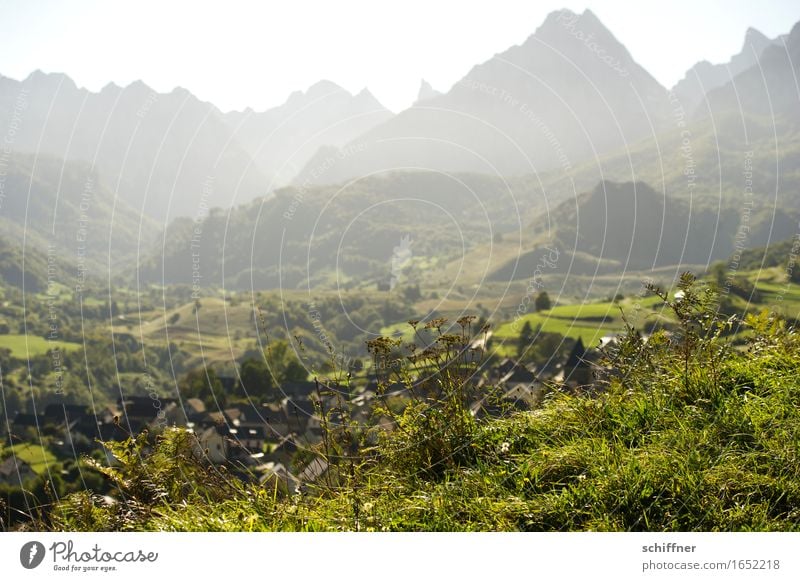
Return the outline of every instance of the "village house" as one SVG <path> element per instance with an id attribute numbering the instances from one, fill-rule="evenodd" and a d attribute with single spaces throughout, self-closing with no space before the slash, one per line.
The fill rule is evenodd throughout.
<path id="1" fill-rule="evenodd" d="M 150 425 L 155 421 L 159 420 L 163 422 L 163 417 L 168 407 L 178 401 L 173 398 L 164 398 L 145 396 L 131 395 L 127 395 L 118 399 L 117 403 L 121 411 L 119 418 L 119 422 L 131 433 L 138 433 Z"/>
<path id="2" fill-rule="evenodd" d="M 14 417 L 11 423 L 10 430 L 8 435 L 10 443 L 14 443 L 11 440 L 15 438 L 22 439 L 27 439 L 25 436 L 29 430 L 38 433 L 39 426 L 42 424 L 42 417 L 33 414 L 18 412 Z"/>
<path id="3" fill-rule="evenodd" d="M 521 364 L 518 364 L 512 368 L 499 378 L 497 385 L 509 389 L 511 389 L 519 385 L 529 385 L 537 381 L 536 374 L 531 371 Z"/>
<path id="4" fill-rule="evenodd" d="M 295 400 L 308 399 L 311 395 L 316 393 L 317 389 L 317 385 L 313 382 L 303 381 L 297 382 L 282 382 L 278 389 L 283 398 L 289 398 Z"/>
<path id="5" fill-rule="evenodd" d="M 295 436 L 292 435 L 287 436 L 277 443 L 272 445 L 271 448 L 265 457 L 266 460 L 287 465 L 290 465 L 293 458 L 299 447 Z"/>
<path id="6" fill-rule="evenodd" d="M 307 399 L 297 399 L 287 398 L 283 400 L 282 404 L 291 432 L 304 434 L 308 429 L 310 420 L 316 416 L 316 407 L 313 402 Z"/>
<path id="7" fill-rule="evenodd" d="M 59 404 L 51 403 L 46 406 L 44 410 L 43 417 L 44 423 L 51 425 L 64 425 L 79 419 L 86 415 L 87 411 L 87 406 L 71 404 Z"/>
<path id="8" fill-rule="evenodd" d="M 328 462 L 324 458 L 317 457 L 310 462 L 299 475 L 300 482 L 304 484 L 317 482 L 328 472 L 330 467 Z"/>
<path id="9" fill-rule="evenodd" d="M 269 491 L 277 491 L 285 495 L 290 495 L 295 493 L 300 487 L 300 480 L 295 476 L 282 463 L 270 462 L 255 467 L 255 472 L 260 473 L 259 482 L 263 487 Z"/>
<path id="10" fill-rule="evenodd" d="M 237 449 L 249 455 L 255 453 L 262 452 L 265 444 L 268 438 L 267 433 L 267 426 L 261 423 L 255 422 L 240 422 L 232 426 L 227 426 L 227 436 L 232 440 L 231 449 Z"/>
<path id="11" fill-rule="evenodd" d="M 201 458 L 205 458 L 210 462 L 214 464 L 222 464 L 228 461 L 229 454 L 228 443 L 226 439 L 224 426 L 212 426 L 201 431 L 197 436 L 197 445 L 195 448 L 195 455 Z"/>
<path id="12" fill-rule="evenodd" d="M 268 427 L 268 439 L 274 441 L 279 441 L 287 436 L 291 433 L 289 422 L 282 404 L 276 403 L 262 404 L 262 408 L 259 411 L 259 417 Z"/>
<path id="13" fill-rule="evenodd" d="M 192 426 L 200 423 L 204 418 L 206 414 L 206 407 L 203 401 L 198 398 L 188 398 L 188 399 L 173 403 L 168 404 L 164 409 L 164 415 L 167 425 L 184 426 Z"/>
<path id="14" fill-rule="evenodd" d="M 230 407 L 220 411 L 207 413 L 205 417 L 201 422 L 205 424 L 221 424 L 236 425 L 247 420 L 245 412 L 241 408 L 235 407 Z"/>

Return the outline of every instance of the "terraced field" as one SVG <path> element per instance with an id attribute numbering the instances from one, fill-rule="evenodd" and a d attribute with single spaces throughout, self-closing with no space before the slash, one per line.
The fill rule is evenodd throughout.
<path id="1" fill-rule="evenodd" d="M 22 359 L 44 354 L 53 349 L 58 349 L 64 351 L 70 351 L 75 350 L 81 347 L 80 343 L 76 343 L 61 341 L 50 341 L 42 337 L 33 335 L 15 334 L 9 334 L 7 335 L 0 335 L 0 348 L 6 348 L 11 350 L 12 356 Z"/>
<path id="2" fill-rule="evenodd" d="M 597 344 L 603 336 L 616 334 L 624 330 L 623 312 L 630 323 L 639 328 L 647 321 L 670 316 L 657 296 L 628 298 L 616 303 L 611 301 L 583 304 L 559 305 L 549 310 L 525 315 L 514 321 L 501 324 L 495 331 L 491 347 L 502 355 L 513 355 L 516 351 L 515 341 L 524 324 L 528 322 L 534 330 L 538 327 L 544 332 L 554 332 L 574 339 L 581 338 L 586 345 Z M 745 299 L 731 295 L 733 306 L 742 313 L 760 311 L 764 309 L 776 311 L 791 320 L 797 320 L 800 315 L 800 285 L 785 283 L 781 269 L 767 269 L 759 272 L 739 273 L 754 284 L 761 294 L 761 301 L 748 303 Z"/>
<path id="3" fill-rule="evenodd" d="M 56 462 L 55 456 L 46 448 L 41 447 L 40 445 L 28 442 L 12 446 L 6 450 L 5 457 L 15 455 L 18 461 L 23 461 L 29 464 L 34 471 L 38 474 L 46 473 L 48 466 L 52 468 Z"/>
<path id="4" fill-rule="evenodd" d="M 642 324 L 646 317 L 656 317 L 660 315 L 661 307 L 657 297 L 635 297 L 617 302 L 604 302 L 557 306 L 545 311 L 524 315 L 517 320 L 500 325 L 495 331 L 494 337 L 496 344 L 515 339 L 526 322 L 534 329 L 539 328 L 544 332 L 554 332 L 574 339 L 581 338 L 587 345 L 596 343 L 605 335 L 619 333 L 624 329 L 622 310 L 631 323 Z"/>

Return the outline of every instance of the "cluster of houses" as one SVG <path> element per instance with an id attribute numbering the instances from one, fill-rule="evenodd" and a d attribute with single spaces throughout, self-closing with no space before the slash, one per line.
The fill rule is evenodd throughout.
<path id="1" fill-rule="evenodd" d="M 593 349 L 587 349 L 579 337 L 564 361 L 549 361 L 542 365 L 532 368 L 521 363 L 512 358 L 506 358 L 490 369 L 486 376 L 479 379 L 479 387 L 484 384 L 494 386 L 496 391 L 487 393 L 472 403 L 471 410 L 474 415 L 495 415 L 507 409 L 525 410 L 533 408 L 540 403 L 548 387 L 575 394 L 591 391 L 596 386 L 598 377 L 605 371 L 599 365 L 600 353 Z"/>
<path id="2" fill-rule="evenodd" d="M 84 406 L 68 404 L 49 404 L 39 414 L 17 413 L 6 425 L 5 441 L 10 445 L 26 442 L 39 442 L 43 434 L 67 457 L 84 454 L 100 446 L 99 442 L 122 441 L 146 429 L 154 433 L 166 426 L 182 427 L 194 433 L 196 440 L 196 453 L 212 463 L 228 465 L 234 473 L 248 479 L 256 474 L 263 483 L 277 478 L 291 491 L 304 480 L 317 478 L 325 471 L 318 465 L 295 468 L 292 461 L 298 449 L 318 443 L 322 436 L 322 420 L 319 410 L 331 408 L 333 395 L 325 396 L 321 402 L 316 396 L 317 388 L 313 382 L 297 382 L 281 385 L 283 400 L 267 404 L 235 405 L 217 410 L 208 410 L 202 400 L 195 398 L 181 399 L 133 395 L 122 397 L 112 406 L 93 411 Z M 0 484 L 17 485 L 36 475 L 25 462 L 9 457 L 0 466 Z M 366 407 L 372 395 L 368 392 L 351 399 L 358 418 L 366 422 L 369 415 Z M 116 459 L 106 450 L 108 462 L 113 463 Z M 300 471 L 296 478 L 288 466 Z"/>
<path id="3" fill-rule="evenodd" d="M 201 399 L 175 399 L 133 395 L 120 398 L 115 405 L 92 411 L 83 406 L 64 404 L 50 404 L 39 414 L 18 413 L 7 425 L 5 437 L 9 445 L 29 440 L 38 442 L 41 434 L 47 434 L 65 454 L 72 456 L 90 451 L 104 441 L 122 441 L 144 429 L 153 431 L 166 426 L 183 427 L 196 435 L 196 453 L 212 463 L 228 465 L 244 478 L 258 478 L 264 485 L 277 486 L 290 493 L 305 483 L 319 479 L 329 467 L 319 457 L 304 465 L 295 461 L 297 451 L 319 443 L 323 435 L 323 419 L 319 411 L 335 406 L 336 394 L 318 399 L 316 384 L 308 381 L 282 384 L 283 400 L 274 403 L 230 406 L 224 409 L 209 410 Z M 542 399 L 545 385 L 554 385 L 571 392 L 589 389 L 595 380 L 598 354 L 578 340 L 566 359 L 558 364 L 532 369 L 512 359 L 506 359 L 489 368 L 487 373 L 476 379 L 475 387 L 494 386 L 494 390 L 475 390 L 476 396 L 469 407 L 475 416 L 493 415 L 508 409 L 531 409 Z M 371 382 L 355 397 L 349 396 L 352 419 L 365 424 L 371 420 L 372 402 L 378 387 Z M 30 467 L 13 458 L 8 458 L 0 464 L 0 484 L 18 484 L 35 475 Z M 382 418 L 377 421 L 385 429 L 391 429 L 391 423 Z M 109 463 L 115 459 L 109 453 Z"/>

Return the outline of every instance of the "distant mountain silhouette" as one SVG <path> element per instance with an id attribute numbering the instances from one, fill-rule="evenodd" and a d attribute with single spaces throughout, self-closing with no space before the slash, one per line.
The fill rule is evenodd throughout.
<path id="1" fill-rule="evenodd" d="M 474 68 L 446 94 L 420 102 L 348 144 L 346 152 L 334 156 L 329 149 L 321 152 L 307 165 L 297 182 L 330 183 L 379 171 L 416 167 L 445 171 L 463 171 L 507 175 L 530 173 L 553 168 L 566 168 L 581 161 L 618 149 L 647 135 L 664 124 L 668 110 L 667 90 L 639 65 L 590 10 L 578 15 L 565 10 L 550 14 L 538 30 L 521 45 L 513 47 Z"/>
<path id="2" fill-rule="evenodd" d="M 735 76 L 731 81 L 707 94 L 711 115 L 724 111 L 743 112 L 747 114 L 765 116 L 770 119 L 781 116 L 794 125 L 800 117 L 800 87 L 797 82 L 800 77 L 800 23 L 796 23 L 787 36 L 765 48 L 758 63 Z M 709 116 L 708 111 L 701 107 L 694 113 L 698 116 Z"/>
<path id="3" fill-rule="evenodd" d="M 21 82 L 0 78 L 0 125 L 7 125 L 21 104 L 24 108 L 13 145 L 20 152 L 43 153 L 67 159 L 93 163 L 109 187 L 134 208 L 158 220 L 164 220 L 177 215 L 193 215 L 202 210 L 202 205 L 225 205 L 236 199 L 247 199 L 265 192 L 267 182 L 254 166 L 250 157 L 237 143 L 215 107 L 199 100 L 186 90 L 178 89 L 166 94 L 157 93 L 143 83 L 135 82 L 124 88 L 109 83 L 98 94 L 79 87 L 65 74 L 47 74 L 37 71 Z"/>
<path id="4" fill-rule="evenodd" d="M 705 60 L 699 62 L 688 70 L 684 78 L 675 85 L 673 91 L 686 111 L 693 112 L 701 105 L 705 94 L 728 83 L 736 76 L 756 64 L 767 47 L 781 44 L 782 38 L 771 40 L 754 28 L 749 28 L 746 33 L 743 46 L 740 52 L 732 56 L 729 62 L 718 64 L 712 64 Z"/>
<path id="5" fill-rule="evenodd" d="M 249 109 L 242 112 L 232 112 L 225 114 L 224 119 L 236 138 L 253 158 L 263 174 L 269 177 L 274 186 L 286 185 L 322 146 L 341 146 L 393 116 L 366 88 L 355 96 L 330 81 L 321 81 L 308 89 L 305 93 L 298 91 L 292 94 L 283 105 L 258 113 Z"/>
<path id="6" fill-rule="evenodd" d="M 97 277 L 100 272 L 116 271 L 133 266 L 138 251 L 150 252 L 158 230 L 155 221 L 142 215 L 123 200 L 116 199 L 97 171 L 92 169 L 88 162 L 67 161 L 47 155 L 15 154 L 8 159 L 4 169 L 3 189 L 6 194 L 0 208 L 0 235 L 27 251 L 45 255 L 52 254 L 55 265 L 63 272 L 67 272 L 66 283 L 72 287 L 88 274 Z"/>
<path id="7" fill-rule="evenodd" d="M 417 98 L 414 104 L 416 105 L 442 95 L 440 91 L 435 90 L 425 79 L 422 78 Z"/>
<path id="8" fill-rule="evenodd" d="M 400 172 L 384 176 L 371 176 L 345 186 L 289 187 L 277 190 L 273 196 L 261 198 L 227 211 L 214 210 L 200 223 L 187 218 L 176 220 L 167 229 L 163 242 L 146 256 L 138 271 L 142 282 L 192 284 L 195 264 L 200 268 L 202 285 L 223 285 L 227 288 L 290 288 L 338 283 L 340 276 L 343 284 L 388 283 L 391 278 L 404 279 L 398 270 L 397 247 L 405 244 L 414 254 L 402 262 L 402 268 L 413 265 L 413 258 L 425 257 L 434 265 L 461 258 L 465 248 L 491 239 L 495 230 L 508 231 L 519 225 L 517 214 L 507 211 L 517 203 L 507 181 L 489 176 L 469 175 L 446 176 L 435 172 Z M 200 256 L 199 264 L 191 260 L 193 252 Z M 202 231 L 202 236 L 193 237 L 196 230 Z"/>
<path id="9" fill-rule="evenodd" d="M 12 149 L 24 153 L 40 153 L 93 163 L 107 185 L 132 207 L 163 223 L 176 216 L 195 216 L 206 213 L 206 208 L 246 202 L 289 180 L 322 144 L 340 145 L 392 115 L 365 89 L 355 97 L 330 82 L 317 83 L 307 93 L 295 92 L 283 106 L 260 113 L 248 111 L 223 115 L 214 105 L 201 101 L 185 89 L 177 88 L 169 93 L 157 93 L 139 80 L 123 88 L 111 83 L 96 93 L 78 87 L 67 75 L 35 72 L 21 82 L 0 76 L 0 126 L 6 127 L 18 116 Z"/>
<path id="10" fill-rule="evenodd" d="M 393 250 L 406 238 L 414 253 L 407 268 L 450 276 L 467 252 L 488 257 L 496 236 L 501 254 L 491 254 L 493 279 L 522 276 L 540 257 L 543 231 L 570 257 L 557 268 L 587 273 L 656 268 L 681 263 L 705 263 L 730 255 L 738 231 L 748 219 L 745 246 L 764 244 L 794 234 L 800 202 L 800 88 L 800 26 L 772 41 L 751 28 L 741 51 L 721 66 L 698 63 L 670 93 L 641 67 L 590 10 L 579 15 L 566 10 L 550 14 L 531 37 L 477 66 L 443 95 L 422 80 L 416 105 L 394 116 L 366 90 L 354 95 L 328 80 L 291 94 L 284 104 L 264 111 L 222 112 L 183 89 L 159 94 L 139 81 L 122 88 L 110 83 L 98 93 L 79 88 L 67 75 L 35 72 L 22 82 L 0 77 L 0 126 L 10 132 L 12 153 L 1 155 L 0 236 L 42 253 L 52 244 L 66 265 L 76 258 L 76 223 L 91 220 L 85 256 L 94 265 L 128 269 L 140 253 L 142 282 L 193 284 L 192 244 L 201 246 L 203 281 L 242 289 L 338 283 L 357 285 L 389 280 Z M 81 209 L 82 191 L 91 183 L 91 208 Z M 513 250 L 509 241 L 516 230 L 523 246 Z"/>
<path id="11" fill-rule="evenodd" d="M 551 226 L 552 240 L 522 254 L 519 259 L 505 264 L 492 274 L 493 281 L 529 277 L 552 246 L 562 250 L 555 271 L 585 274 L 646 270 L 667 266 L 686 264 L 706 265 L 732 255 L 738 242 L 749 248 L 764 245 L 771 241 L 782 240 L 795 234 L 799 213 L 761 207 L 744 216 L 732 204 L 721 208 L 711 204 L 695 204 L 659 193 L 643 182 L 618 183 L 606 181 L 576 199 L 564 201 L 550 214 L 533 227 L 542 231 Z M 747 237 L 739 238 L 742 224 L 746 227 Z"/>

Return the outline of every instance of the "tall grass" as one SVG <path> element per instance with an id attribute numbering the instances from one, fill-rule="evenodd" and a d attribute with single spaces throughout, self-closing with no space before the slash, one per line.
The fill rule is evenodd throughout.
<path id="1" fill-rule="evenodd" d="M 687 276 L 682 279 L 680 300 L 652 288 L 680 322 L 674 332 L 657 331 L 646 342 L 632 326 L 605 355 L 595 391 L 578 397 L 553 388 L 538 409 L 476 421 L 467 405 L 477 394 L 470 379 L 479 367 L 472 349 L 471 319 L 461 319 L 454 333 L 442 319 L 414 329 L 418 341 L 408 345 L 386 337 L 370 343 L 376 369 L 384 370 L 375 413 L 394 424 L 393 430 L 355 426 L 347 421 L 346 398 L 326 422 L 324 443 L 313 452 L 338 467 L 335 478 L 307 486 L 300 494 L 282 495 L 276 490 L 231 483 L 190 454 L 180 453 L 181 443 L 168 431 L 149 454 L 135 455 L 105 473 L 127 487 L 127 496 L 111 507 L 84 493 L 65 500 L 51 527 L 58 529 L 227 530 L 376 530 L 687 531 L 800 530 L 800 343 L 796 331 L 779 318 L 766 312 L 743 321 L 718 317 L 714 293 Z M 399 412 L 387 403 L 396 389 L 407 390 L 411 403 Z M 746 326 L 749 330 L 745 347 L 733 347 L 731 331 Z"/>

